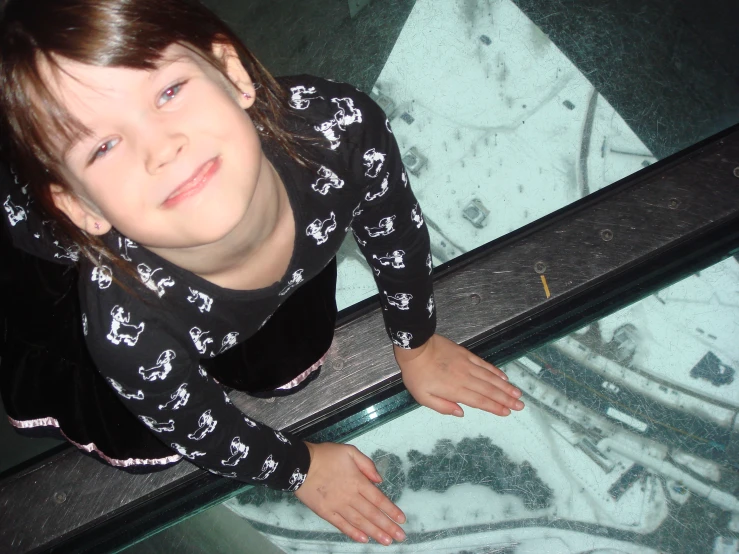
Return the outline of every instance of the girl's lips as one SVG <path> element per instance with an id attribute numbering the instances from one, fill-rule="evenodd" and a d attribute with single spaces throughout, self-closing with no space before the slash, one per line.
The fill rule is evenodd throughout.
<path id="1" fill-rule="evenodd" d="M 169 208 L 199 193 L 207 184 L 220 167 L 220 157 L 215 157 L 202 165 L 192 177 L 175 189 L 163 203 L 163 207 Z"/>

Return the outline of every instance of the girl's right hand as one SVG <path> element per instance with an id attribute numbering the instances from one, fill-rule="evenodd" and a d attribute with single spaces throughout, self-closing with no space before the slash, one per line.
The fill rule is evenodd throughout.
<path id="1" fill-rule="evenodd" d="M 295 493 L 298 499 L 318 515 L 333 525 L 350 538 L 358 542 L 368 542 L 368 536 L 385 545 L 392 544 L 392 538 L 402 541 L 406 538 L 398 523 L 405 523 L 404 513 L 384 495 L 374 484 L 382 481 L 371 459 L 364 455 L 355 446 L 329 443 L 314 444 L 306 442 L 311 456 L 311 464 L 305 481 Z"/>

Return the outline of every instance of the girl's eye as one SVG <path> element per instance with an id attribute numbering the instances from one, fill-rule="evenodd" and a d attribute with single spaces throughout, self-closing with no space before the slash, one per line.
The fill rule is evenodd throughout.
<path id="1" fill-rule="evenodd" d="M 172 86 L 163 91 L 159 99 L 159 104 L 160 106 L 168 102 L 173 99 L 178 95 L 185 83 L 179 83 Z"/>
<path id="2" fill-rule="evenodd" d="M 94 152 L 90 163 L 102 158 L 111 150 L 114 148 L 117 143 L 117 139 L 112 139 L 100 145 L 98 149 Z"/>

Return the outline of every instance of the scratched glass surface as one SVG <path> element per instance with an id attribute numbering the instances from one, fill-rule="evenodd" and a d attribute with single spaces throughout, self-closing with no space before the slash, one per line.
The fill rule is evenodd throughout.
<path id="1" fill-rule="evenodd" d="M 458 554 L 627 553 L 639 554 L 734 553 L 739 546 L 739 340 L 739 260 L 731 257 L 503 366 L 511 381 L 523 390 L 527 408 L 504 419 L 467 407 L 463 419 L 438 414 L 426 408 L 415 409 L 348 441 L 373 458 L 384 479 L 381 489 L 406 512 L 407 541 L 389 546 L 352 543 L 290 495 L 256 487 L 223 503 L 216 509 L 239 517 L 284 552 L 332 554 L 385 552 Z M 202 515 L 153 537 L 149 546 L 191 543 L 206 544 L 213 531 L 197 522 Z M 252 552 L 247 545 L 232 543 L 230 552 Z M 371 421 L 379 411 L 372 406 L 362 416 Z M 228 529 L 216 539 L 222 545 Z"/>
<path id="2" fill-rule="evenodd" d="M 435 267 L 514 230 L 637 171 L 739 120 L 739 87 L 731 85 L 732 94 L 718 94 L 725 88 L 705 81 L 733 82 L 732 78 L 687 55 L 694 50 L 673 39 L 677 35 L 694 38 L 679 17 L 666 16 L 660 2 L 639 3 L 638 14 L 614 1 L 595 7 L 586 2 L 558 3 L 498 0 L 416 1 L 371 92 L 387 112 L 431 237 L 431 250 Z M 340 309 L 377 293 L 372 274 L 352 238 L 347 239 L 339 256 L 338 303 Z M 632 52 L 633 44 L 647 38 L 657 44 Z M 398 257 L 390 251 L 384 263 L 391 264 Z"/>

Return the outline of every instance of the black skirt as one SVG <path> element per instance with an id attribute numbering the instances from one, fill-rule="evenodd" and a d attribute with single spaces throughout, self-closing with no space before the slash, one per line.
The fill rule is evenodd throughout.
<path id="1" fill-rule="evenodd" d="M 2 309 L 4 331 L 0 347 L 0 392 L 9 421 L 25 436 L 64 438 L 99 461 L 136 473 L 155 471 L 176 464 L 182 458 L 154 436 L 138 418 L 128 411 L 108 383 L 95 368 L 84 344 L 74 270 L 38 259 L 12 248 L 5 239 L 2 244 L 3 267 L 1 273 L 4 295 Z M 336 318 L 336 262 L 335 257 L 320 274 L 297 289 L 256 334 L 220 356 L 202 361 L 208 372 L 224 386 L 262 397 L 280 396 L 297 392 L 318 376 L 322 361 L 332 342 Z"/>

